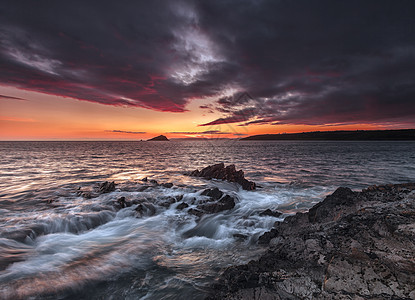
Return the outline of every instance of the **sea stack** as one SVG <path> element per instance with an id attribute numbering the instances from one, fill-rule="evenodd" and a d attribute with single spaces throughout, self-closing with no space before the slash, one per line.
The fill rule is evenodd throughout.
<path id="1" fill-rule="evenodd" d="M 162 135 L 160 135 L 158 136 L 150 139 L 147 141 L 169 141 L 169 140 L 166 136 Z"/>

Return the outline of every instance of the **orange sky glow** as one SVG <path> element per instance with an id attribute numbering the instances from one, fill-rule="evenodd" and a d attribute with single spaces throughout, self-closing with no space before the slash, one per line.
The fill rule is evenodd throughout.
<path id="1" fill-rule="evenodd" d="M 143 108 L 105 105 L 58 96 L 23 90 L 7 86 L 0 86 L 0 94 L 23 99 L 0 99 L 0 140 L 134 140 L 147 139 L 160 134 L 165 135 L 169 138 L 185 138 L 190 137 L 213 138 L 237 138 L 255 134 L 276 133 L 288 133 L 309 131 L 383 129 L 391 129 L 387 125 L 365 124 L 319 126 L 303 125 L 259 125 L 237 126 L 239 124 L 225 124 L 200 127 L 199 125 L 220 117 L 217 113 L 208 113 L 198 107 L 206 103 L 206 99 L 194 99 L 187 107 L 188 111 L 179 113 L 155 111 Z M 226 134 L 196 134 L 205 131 L 220 131 Z"/>

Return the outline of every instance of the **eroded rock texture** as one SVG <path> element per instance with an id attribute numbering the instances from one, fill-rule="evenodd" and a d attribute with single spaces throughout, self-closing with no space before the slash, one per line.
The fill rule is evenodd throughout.
<path id="1" fill-rule="evenodd" d="M 316 205 L 307 213 L 302 213 L 286 218 L 284 222 L 277 223 L 273 229 L 261 237 L 259 242 L 268 245 L 269 249 L 259 260 L 226 269 L 214 289 L 213 299 L 372 299 L 415 299 L 415 183 L 371 187 L 361 192 L 355 192 L 347 188 L 340 188 Z"/>

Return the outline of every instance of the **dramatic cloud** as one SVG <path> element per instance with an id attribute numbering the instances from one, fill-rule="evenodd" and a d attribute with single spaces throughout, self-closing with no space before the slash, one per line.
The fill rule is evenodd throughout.
<path id="1" fill-rule="evenodd" d="M 162 111 L 183 112 L 191 99 L 216 97 L 217 102 L 200 106 L 207 111 L 215 110 L 223 115 L 202 126 L 232 123 L 240 125 L 259 124 L 329 124 L 376 123 L 415 124 L 415 57 L 414 20 L 415 2 L 411 0 L 349 1 L 315 0 L 279 1 L 270 0 L 202 1 L 130 1 L 120 4 L 113 1 L 51 1 L 10 1 L 0 3 L 0 83 L 27 89 L 110 105 L 136 106 Z M 242 92 L 248 92 L 249 96 L 240 97 Z"/>

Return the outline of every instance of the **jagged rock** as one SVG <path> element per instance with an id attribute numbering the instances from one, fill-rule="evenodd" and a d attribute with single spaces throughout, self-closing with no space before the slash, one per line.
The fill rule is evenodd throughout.
<path id="1" fill-rule="evenodd" d="M 235 202 L 234 198 L 228 195 L 223 196 L 219 201 L 215 202 L 211 202 L 204 204 L 198 205 L 197 207 L 198 209 L 210 214 L 212 213 L 216 213 L 234 208 L 235 204 Z"/>
<path id="2" fill-rule="evenodd" d="M 194 170 L 186 175 L 197 177 L 202 177 L 207 179 L 211 179 L 213 178 L 237 183 L 241 185 L 243 189 L 248 190 L 255 190 L 256 186 L 254 182 L 245 179 L 243 170 L 236 171 L 235 165 L 230 165 L 225 167 L 223 163 L 212 165 L 205 168 L 200 171 L 198 170 Z"/>
<path id="3" fill-rule="evenodd" d="M 176 209 L 181 210 L 185 209 L 186 208 L 190 206 L 186 203 L 184 202 L 183 202 L 179 204 L 178 204 L 176 208 Z"/>
<path id="4" fill-rule="evenodd" d="M 101 194 L 110 192 L 115 191 L 115 185 L 116 185 L 114 181 L 112 182 L 105 181 L 96 185 L 92 188 L 93 187 L 83 187 L 85 188 L 79 187 L 77 190 L 76 195 L 85 198 L 85 199 L 89 199 L 97 197 Z"/>
<path id="5" fill-rule="evenodd" d="M 158 185 L 158 182 L 156 180 L 152 179 L 151 181 L 150 179 L 150 183 L 154 185 Z"/>
<path id="6" fill-rule="evenodd" d="M 301 213 L 288 217 L 282 222 L 276 222 L 274 228 L 260 237 L 259 243 L 268 244 L 268 251 L 257 260 L 247 264 L 226 269 L 220 279 L 218 284 L 214 286 L 212 299 L 381 299 L 415 299 L 415 203 L 415 184 L 371 187 L 361 192 L 354 192 L 346 188 L 340 188 L 316 205 L 307 213 Z"/>
<path id="7" fill-rule="evenodd" d="M 95 188 L 96 192 L 100 193 L 100 194 L 104 193 L 108 193 L 114 191 L 115 191 L 115 183 L 114 181 L 110 182 L 106 181 L 100 184 Z"/>
<path id="8" fill-rule="evenodd" d="M 282 215 L 282 213 L 278 211 L 273 211 L 269 209 L 267 209 L 263 211 L 258 215 L 263 216 L 269 216 L 278 217 Z"/>
<path id="9" fill-rule="evenodd" d="M 147 179 L 149 178 L 145 177 L 141 179 L 141 181 L 146 182 L 149 180 Z"/>

